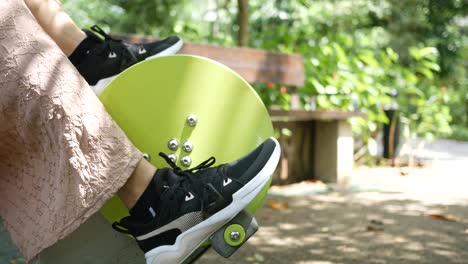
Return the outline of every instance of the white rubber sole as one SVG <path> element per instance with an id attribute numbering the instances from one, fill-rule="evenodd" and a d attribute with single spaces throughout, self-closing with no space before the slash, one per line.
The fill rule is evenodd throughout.
<path id="1" fill-rule="evenodd" d="M 166 264 L 181 263 L 207 239 L 225 224 L 233 218 L 251 202 L 260 192 L 266 184 L 273 173 L 278 163 L 280 156 L 280 146 L 276 139 L 272 138 L 275 142 L 276 146 L 270 158 L 262 170 L 247 184 L 240 190 L 233 194 L 233 200 L 230 205 L 197 225 L 191 228 L 177 237 L 176 241 L 173 245 L 161 246 L 145 253 L 147 264 Z"/>
<path id="2" fill-rule="evenodd" d="M 146 58 L 145 61 L 148 60 L 154 59 L 160 57 L 172 55 L 176 54 L 182 47 L 183 45 L 183 41 L 181 38 L 179 41 L 169 48 L 159 53 L 152 56 Z M 112 76 L 99 80 L 94 86 L 90 86 L 93 91 L 94 91 L 96 95 L 99 95 L 111 81 L 115 79 L 119 74 Z"/>

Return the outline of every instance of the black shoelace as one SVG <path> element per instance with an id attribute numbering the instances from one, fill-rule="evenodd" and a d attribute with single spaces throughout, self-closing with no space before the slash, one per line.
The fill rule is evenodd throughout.
<path id="1" fill-rule="evenodd" d="M 167 190 L 167 194 L 174 199 L 174 197 L 184 197 L 189 192 L 197 198 L 198 198 L 201 204 L 201 211 L 204 212 L 206 208 L 213 205 L 206 205 L 205 203 L 208 199 L 209 193 L 214 193 L 217 198 L 215 203 L 220 200 L 224 200 L 223 196 L 219 192 L 211 183 L 202 183 L 202 180 L 197 173 L 214 165 L 216 161 L 215 157 L 211 157 L 198 165 L 190 169 L 183 170 L 179 167 L 164 153 L 160 152 L 159 154 L 172 168 L 175 174 L 181 177 L 179 181 L 177 182 Z M 183 195 L 176 195 L 180 190 Z"/>
<path id="2" fill-rule="evenodd" d="M 216 160 L 215 157 L 211 157 L 198 165 L 190 169 L 184 170 L 183 170 L 179 167 L 164 153 L 160 152 L 159 155 L 160 156 L 165 159 L 165 160 L 173 169 L 176 174 L 180 176 L 188 176 L 193 174 L 204 169 L 206 169 L 210 167 L 215 164 Z"/>

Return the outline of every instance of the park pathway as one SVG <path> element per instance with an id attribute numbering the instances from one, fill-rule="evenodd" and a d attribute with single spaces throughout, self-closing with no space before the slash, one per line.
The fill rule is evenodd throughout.
<path id="1" fill-rule="evenodd" d="M 213 264 L 226 263 L 263 263 L 328 264 L 357 264 L 374 263 L 378 264 L 405 263 L 410 264 L 431 263 L 435 264 L 454 263 L 468 263 L 468 142 L 460 142 L 445 140 L 440 140 L 432 143 L 412 142 L 418 148 L 414 153 L 416 159 L 424 161 L 427 165 L 423 168 L 357 168 L 353 176 L 352 189 L 345 191 L 338 191 L 329 186 L 318 183 L 305 183 L 272 189 L 265 205 L 259 212 L 257 216 L 261 229 L 254 237 L 229 260 L 222 259 L 212 252 L 205 255 L 199 263 Z"/>

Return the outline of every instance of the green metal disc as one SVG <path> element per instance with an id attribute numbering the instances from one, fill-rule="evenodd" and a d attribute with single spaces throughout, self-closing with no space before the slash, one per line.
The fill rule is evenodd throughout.
<path id="1" fill-rule="evenodd" d="M 246 235 L 245 230 L 241 225 L 237 224 L 232 224 L 227 227 L 224 232 L 224 239 L 227 244 L 234 247 L 237 246 L 241 245 L 244 241 Z M 233 236 L 235 232 L 236 240 Z"/>
<path id="2" fill-rule="evenodd" d="M 220 63 L 202 57 L 185 55 L 177 55 L 158 58 L 137 64 L 129 68 L 107 86 L 99 96 L 106 109 L 136 147 L 140 150 L 151 155 L 151 163 L 157 167 L 168 167 L 164 160 L 158 157 L 159 152 L 176 154 L 178 158 L 177 165 L 184 169 L 180 162 L 181 157 L 190 156 L 193 167 L 212 156 L 216 157 L 217 165 L 238 159 L 252 150 L 267 138 L 273 135 L 273 128 L 268 112 L 256 92 L 239 75 Z M 117 221 L 128 214 L 127 209 L 116 195 L 100 211 L 110 223 Z M 249 212 L 254 212 L 261 204 L 268 189 L 268 185 L 264 189 L 248 207 Z M 168 141 L 173 138 L 177 139 L 180 145 L 176 151 L 171 151 L 168 147 Z M 189 153 L 182 150 L 182 144 L 188 140 L 193 142 L 193 151 Z M 195 114 L 198 120 L 195 126 L 188 125 L 186 119 L 191 114 Z"/>

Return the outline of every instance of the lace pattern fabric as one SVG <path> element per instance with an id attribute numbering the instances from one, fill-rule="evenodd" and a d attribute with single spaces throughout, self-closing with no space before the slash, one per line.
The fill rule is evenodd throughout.
<path id="1" fill-rule="evenodd" d="M 128 179 L 142 155 L 132 144 L 107 113 L 98 99 L 60 49 L 43 30 L 29 11 L 22 0 L 1 0 L 0 5 L 0 214 L 11 236 L 28 261 L 34 258 L 45 248 L 53 244 L 70 233 L 100 208 Z"/>

